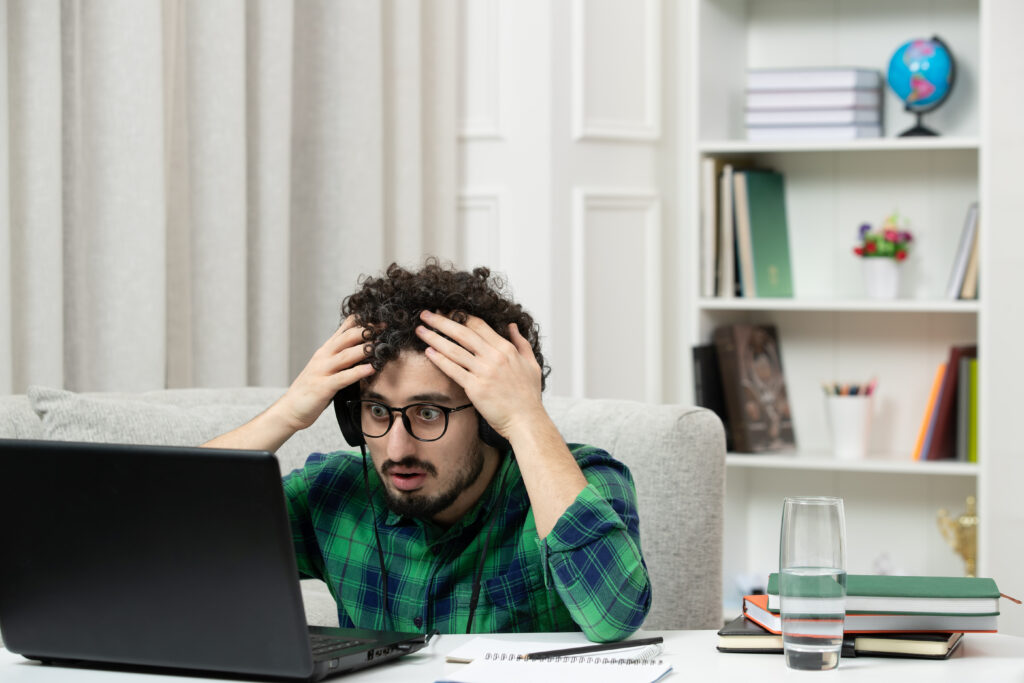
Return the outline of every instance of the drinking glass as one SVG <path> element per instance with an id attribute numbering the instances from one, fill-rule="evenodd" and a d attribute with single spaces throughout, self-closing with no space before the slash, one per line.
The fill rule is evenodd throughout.
<path id="1" fill-rule="evenodd" d="M 786 663 L 789 668 L 807 670 L 828 670 L 838 666 L 843 640 L 846 586 L 845 519 L 842 499 L 833 497 L 786 497 L 784 503 L 780 539 L 779 580 L 783 642 Z"/>

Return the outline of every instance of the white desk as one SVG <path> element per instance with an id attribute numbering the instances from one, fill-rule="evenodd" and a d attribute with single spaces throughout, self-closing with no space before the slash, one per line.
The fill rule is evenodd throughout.
<path id="1" fill-rule="evenodd" d="M 716 650 L 717 636 L 713 630 L 701 631 L 642 631 L 636 635 L 662 635 L 665 639 L 663 657 L 673 664 L 673 672 L 664 680 L 671 681 L 827 681 L 869 681 L 873 683 L 925 681 L 931 683 L 977 681 L 1024 682 L 1024 638 L 997 634 L 967 634 L 957 653 L 951 659 L 938 661 L 888 658 L 846 658 L 841 660 L 838 670 L 830 672 L 803 672 L 787 670 L 782 655 L 720 653 Z M 199 678 L 177 678 L 173 676 L 48 666 L 29 661 L 4 649 L 0 649 L 0 679 L 5 683 L 157 683 L 207 680 Z M 427 649 L 394 662 L 329 680 L 347 683 L 390 683 L 431 682 L 462 665 L 445 663 L 445 654 L 475 636 L 445 635 L 436 638 Z M 586 642 L 581 634 L 504 634 L 496 637 L 524 641 L 553 640 Z"/>

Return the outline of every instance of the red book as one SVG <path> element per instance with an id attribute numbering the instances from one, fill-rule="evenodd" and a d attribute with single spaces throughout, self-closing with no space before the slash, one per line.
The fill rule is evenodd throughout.
<path id="1" fill-rule="evenodd" d="M 970 615 L 959 615 L 928 613 L 846 613 L 843 633 L 923 632 L 997 632 L 998 614 Z M 782 623 L 781 612 L 768 609 L 768 594 L 744 596 L 743 615 L 774 634 L 781 633 Z M 805 625 L 810 620 L 804 619 Z"/>

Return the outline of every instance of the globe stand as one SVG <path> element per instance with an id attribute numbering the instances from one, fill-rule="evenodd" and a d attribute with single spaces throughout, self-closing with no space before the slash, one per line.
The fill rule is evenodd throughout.
<path id="1" fill-rule="evenodd" d="M 924 126 L 922 121 L 924 112 L 922 111 L 911 111 L 908 107 L 908 112 L 916 114 L 916 124 L 912 127 L 899 134 L 899 137 L 932 136 L 938 136 L 939 134 L 931 129 Z"/>

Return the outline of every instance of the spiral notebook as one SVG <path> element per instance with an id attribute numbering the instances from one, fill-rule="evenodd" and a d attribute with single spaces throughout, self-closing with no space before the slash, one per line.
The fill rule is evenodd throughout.
<path id="1" fill-rule="evenodd" d="M 548 642 L 520 642 L 483 638 L 476 638 L 465 645 L 452 651 L 446 660 L 450 662 L 471 662 L 453 667 L 438 683 L 521 683 L 525 680 L 549 680 L 567 683 L 582 681 L 589 683 L 652 683 L 660 680 L 672 670 L 672 665 L 660 657 L 660 646 L 620 649 L 604 653 L 535 660 L 523 660 L 518 658 L 521 654 L 561 648 L 560 644 Z"/>

